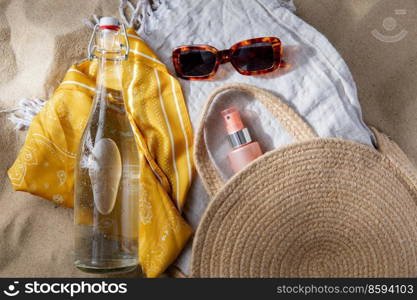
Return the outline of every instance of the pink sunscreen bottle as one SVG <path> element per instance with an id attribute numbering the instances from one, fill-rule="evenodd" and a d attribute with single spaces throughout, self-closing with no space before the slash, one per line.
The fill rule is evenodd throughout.
<path id="1" fill-rule="evenodd" d="M 228 135 L 229 141 L 233 149 L 228 155 L 229 160 L 233 171 L 236 173 L 243 169 L 245 166 L 255 159 L 263 154 L 258 142 L 252 140 L 248 128 L 246 128 L 242 122 L 240 115 L 238 111 L 235 107 L 231 107 L 221 112 L 225 122 L 226 128 Z"/>

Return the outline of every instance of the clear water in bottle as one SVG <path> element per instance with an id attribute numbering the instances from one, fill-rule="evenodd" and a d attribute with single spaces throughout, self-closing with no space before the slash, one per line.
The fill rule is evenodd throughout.
<path id="1" fill-rule="evenodd" d="M 122 90 L 121 71 L 121 64 L 120 31 L 115 23 L 110 29 L 106 26 L 98 28 L 98 56 L 97 60 L 98 66 L 96 91 L 89 118 L 81 142 L 77 158 L 75 174 L 75 199 L 74 203 L 75 235 L 75 266 L 84 271 L 97 273 L 120 272 L 127 272 L 135 269 L 138 264 L 138 233 L 139 163 L 138 152 L 131 127 L 126 113 Z"/>

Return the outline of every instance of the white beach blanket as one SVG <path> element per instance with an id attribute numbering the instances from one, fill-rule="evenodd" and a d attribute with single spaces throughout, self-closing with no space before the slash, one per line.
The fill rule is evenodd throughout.
<path id="1" fill-rule="evenodd" d="M 171 57 L 172 50 L 180 45 L 199 44 L 209 44 L 219 49 L 227 49 L 235 43 L 247 39 L 266 36 L 275 36 L 280 38 L 284 46 L 284 60 L 289 64 L 289 68 L 261 76 L 243 76 L 236 72 L 230 64 L 222 65 L 213 81 L 180 81 L 194 128 L 197 126 L 202 108 L 209 94 L 215 89 L 227 83 L 237 82 L 251 84 L 268 90 L 280 96 L 302 116 L 321 137 L 337 137 L 372 145 L 372 134 L 363 122 L 355 84 L 347 65 L 335 49 L 324 36 L 293 13 L 295 9 L 292 3 L 282 0 L 229 0 L 225 1 L 213 0 L 171 0 L 162 2 L 155 11 L 146 13 L 138 32 L 168 67 L 174 72 Z M 211 155 L 217 167 L 226 179 L 232 175 L 226 156 L 230 150 L 220 113 L 222 109 L 231 106 L 238 107 L 246 124 L 250 129 L 254 138 L 259 141 L 264 151 L 270 150 L 291 143 L 292 139 L 259 103 L 242 94 L 228 93 L 223 97 L 219 97 L 212 107 L 210 116 L 206 126 L 206 141 Z M 184 214 L 195 229 L 209 200 L 198 177 L 190 190 Z M 188 272 L 190 252 L 188 248 L 179 259 L 177 265 L 186 273 Z"/>

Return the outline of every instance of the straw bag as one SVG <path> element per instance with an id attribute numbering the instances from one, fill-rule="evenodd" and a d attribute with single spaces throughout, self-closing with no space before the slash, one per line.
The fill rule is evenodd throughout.
<path id="1" fill-rule="evenodd" d="M 398 146 L 384 135 L 373 129 L 377 144 L 377 149 L 348 140 L 319 138 L 308 125 L 288 106 L 280 99 L 263 90 L 242 84 L 235 84 L 220 88 L 211 95 L 205 108 L 195 142 L 195 159 L 198 171 L 206 188 L 212 199 L 201 221 L 194 239 L 191 268 L 191 275 L 195 277 L 415 277 L 417 273 L 417 190 L 416 170 Z M 225 183 L 211 162 L 204 140 L 204 124 L 211 102 L 221 93 L 231 89 L 236 89 L 249 93 L 271 111 L 285 129 L 298 141 L 294 144 L 271 151 L 256 160 Z"/>

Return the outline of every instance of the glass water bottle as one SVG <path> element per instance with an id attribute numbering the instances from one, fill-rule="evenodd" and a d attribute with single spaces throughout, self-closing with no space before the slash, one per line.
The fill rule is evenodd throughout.
<path id="1" fill-rule="evenodd" d="M 74 203 L 75 235 L 75 266 L 84 271 L 97 273 L 120 272 L 127 272 L 133 270 L 138 264 L 138 215 L 139 159 L 134 137 L 125 109 L 122 90 L 121 66 L 129 51 L 128 42 L 124 26 L 120 27 L 117 19 L 106 17 L 101 19 L 99 24 L 95 27 L 89 48 L 90 59 L 96 59 L 98 66 L 95 95 L 90 114 L 81 142 L 77 157 L 75 175 L 75 199 Z M 125 40 L 125 44 L 120 43 Z"/>

